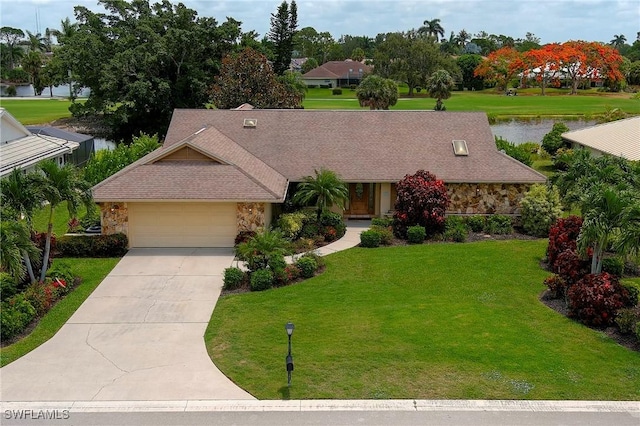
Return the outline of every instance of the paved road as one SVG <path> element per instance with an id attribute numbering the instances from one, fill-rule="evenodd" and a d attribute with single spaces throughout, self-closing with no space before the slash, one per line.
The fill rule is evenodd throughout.
<path id="1" fill-rule="evenodd" d="M 214 366 L 205 349 L 203 335 L 221 290 L 223 269 L 232 265 L 232 249 L 133 249 L 125 256 L 78 310 L 53 338 L 35 350 L 0 370 L 2 401 L 80 401 L 113 400 L 238 399 L 254 399 L 251 395 L 235 385 Z"/>
<path id="2" fill-rule="evenodd" d="M 54 424 L 67 425 L 210 425 L 358 425 L 471 425 L 476 426 L 513 425 L 532 426 L 555 425 L 600 425 L 637 426 L 640 422 L 640 402 L 556 401 L 471 401 L 381 400 L 348 401 L 330 400 L 307 400 L 303 401 L 170 401 L 132 404 L 128 402 L 59 403 L 47 405 L 40 403 L 28 404 L 10 403 L 3 408 L 2 425 Z M 43 417 L 58 420 L 43 422 Z"/>

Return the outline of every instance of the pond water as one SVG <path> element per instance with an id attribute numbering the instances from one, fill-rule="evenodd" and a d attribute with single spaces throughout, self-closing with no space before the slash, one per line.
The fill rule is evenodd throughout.
<path id="1" fill-rule="evenodd" d="M 29 84 L 30 85 L 16 85 L 16 97 L 34 97 L 34 91 L 33 86 Z M 52 88 L 53 97 L 59 98 L 60 97 L 69 98 L 69 84 L 64 85 L 56 86 Z M 48 87 L 46 87 L 38 98 L 51 98 L 51 93 Z M 91 89 L 85 88 L 80 91 L 80 93 L 76 96 L 81 97 L 88 97 Z M 8 87 L 3 85 L 1 88 L 0 95 L 6 96 L 6 88 Z"/>
<path id="2" fill-rule="evenodd" d="M 534 142 L 540 144 L 544 135 L 550 132 L 555 122 L 562 122 L 571 130 L 576 130 L 595 125 L 597 121 L 591 120 L 573 120 L 551 119 L 521 120 L 514 119 L 509 121 L 502 121 L 495 124 L 491 125 L 492 132 L 494 136 L 498 136 L 516 145 L 527 142 Z"/>

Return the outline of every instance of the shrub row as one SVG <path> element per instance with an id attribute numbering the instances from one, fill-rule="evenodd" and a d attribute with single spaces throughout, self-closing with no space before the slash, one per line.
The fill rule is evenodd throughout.
<path id="1" fill-rule="evenodd" d="M 311 210 L 304 210 L 295 212 L 282 214 L 278 219 L 276 227 L 288 241 L 295 241 L 301 239 L 309 239 L 320 242 L 332 242 L 342 237 L 346 231 L 346 226 L 341 214 L 329 211 L 325 211 L 321 214 L 320 221 L 317 220 L 316 212 Z"/>
<path id="2" fill-rule="evenodd" d="M 126 234 L 119 233 L 110 235 L 73 235 L 58 237 L 56 240 L 54 250 L 57 257 L 120 257 L 127 253 L 128 241 Z"/>

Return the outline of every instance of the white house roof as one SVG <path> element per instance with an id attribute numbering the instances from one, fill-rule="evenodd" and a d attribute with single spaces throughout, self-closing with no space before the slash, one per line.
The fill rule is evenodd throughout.
<path id="1" fill-rule="evenodd" d="M 35 135 L 30 132 L 11 115 L 4 108 L 0 108 L 0 133 L 2 136 L 0 140 L 0 177 L 7 175 L 15 168 L 22 169 L 28 168 L 43 160 L 55 158 L 69 153 L 78 148 L 79 143 L 45 135 Z"/>
<path id="2" fill-rule="evenodd" d="M 576 144 L 584 146 L 603 153 L 621 157 L 631 160 L 636 161 L 640 160 L 640 116 L 597 125 L 579 130 L 572 131 L 562 134 L 563 138 Z"/>

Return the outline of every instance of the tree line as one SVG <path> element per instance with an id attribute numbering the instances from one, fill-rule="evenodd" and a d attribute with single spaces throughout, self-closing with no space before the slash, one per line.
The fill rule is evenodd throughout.
<path id="1" fill-rule="evenodd" d="M 310 27 L 298 29 L 297 3 L 284 0 L 270 18 L 270 31 L 262 37 L 254 31 L 243 31 L 241 22 L 229 17 L 222 23 L 211 17 L 204 17 L 182 4 L 141 0 L 132 2 L 99 0 L 106 12 L 98 13 L 83 6 L 74 7 L 75 22 L 65 18 L 58 30 L 47 29 L 44 35 L 9 27 L 0 28 L 2 81 L 33 83 L 35 95 L 60 84 L 72 84 L 71 99 L 82 86 L 91 89 L 87 102 L 73 104 L 71 110 L 74 116 L 99 115 L 112 131 L 112 137 L 119 139 L 143 132 L 164 134 L 174 108 L 234 107 L 243 102 L 251 102 L 262 108 L 291 108 L 300 106 L 305 90 L 299 75 L 291 74 L 288 69 L 292 58 L 306 58 L 302 72 L 328 61 L 350 59 L 370 62 L 378 76 L 407 84 L 410 94 L 429 86 L 429 80 L 436 72 L 446 71 L 454 81 L 468 89 L 482 89 L 487 84 L 506 84 L 517 66 L 534 74 L 537 67 L 546 71 L 536 76 L 542 88 L 558 80 L 541 66 L 551 52 L 568 52 L 568 43 L 540 46 L 540 39 L 530 32 L 522 38 L 491 34 L 483 31 L 473 35 L 462 29 L 445 37 L 446 32 L 439 19 L 426 20 L 419 29 L 379 34 L 375 37 L 344 35 L 336 39 L 329 33 Z M 596 48 L 608 48 L 626 56 L 619 61 L 610 54 L 606 54 L 607 78 L 618 85 L 623 76 L 629 84 L 640 84 L 640 39 L 629 45 L 624 35 L 616 35 L 609 44 L 589 43 Z M 439 99 L 445 99 L 450 80 L 440 73 Z M 481 64 L 489 70 L 482 72 Z"/>

